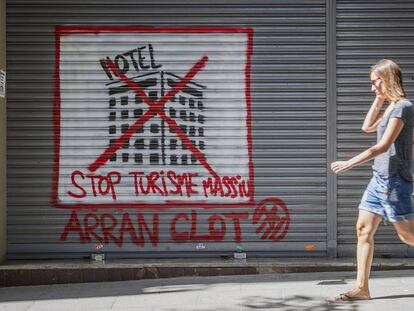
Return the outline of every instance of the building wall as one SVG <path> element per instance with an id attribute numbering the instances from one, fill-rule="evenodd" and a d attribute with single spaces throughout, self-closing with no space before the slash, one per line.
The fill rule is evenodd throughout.
<path id="1" fill-rule="evenodd" d="M 6 206 L 6 168 L 6 99 L 0 97 L 0 262 L 4 260 L 6 255 L 7 227 L 6 222 L 7 217 Z M 6 0 L 0 0 L 0 69 L 4 71 L 6 70 L 6 5 Z"/>
<path id="2" fill-rule="evenodd" d="M 247 0 L 219 0 L 213 5 L 207 0 L 138 1 L 90 0 L 85 2 L 45 0 L 37 1 L 9 0 L 7 13 L 9 82 L 8 130 L 9 190 L 8 253 L 11 258 L 86 257 L 101 239 L 104 243 L 104 252 L 116 257 L 173 256 L 230 256 L 239 246 L 251 256 L 325 256 L 327 252 L 326 47 L 326 0 L 264 0 L 258 3 Z M 164 118 L 148 116 L 148 106 L 168 94 L 187 73 L 191 81 L 173 96 L 168 95 Z M 198 192 L 177 193 L 166 174 L 170 171 L 179 175 L 197 174 L 184 189 Z M 149 193 L 138 186 L 141 180 L 147 185 L 149 174 L 158 180 Z M 114 66 L 132 80 L 124 87 L 126 80 L 115 73 Z M 171 190 L 167 198 L 164 189 Z M 96 182 L 95 193 L 91 181 Z"/>
<path id="3" fill-rule="evenodd" d="M 7 20 L 9 84 L 8 111 L 8 253 L 10 258 L 82 257 L 89 255 L 96 243 L 103 242 L 105 252 L 117 257 L 188 256 L 209 256 L 230 255 L 238 246 L 256 256 L 349 256 L 355 253 L 355 225 L 358 202 L 371 173 L 369 163 L 337 177 L 328 170 L 330 162 L 349 158 L 373 143 L 375 138 L 359 131 L 367 107 L 372 99 L 367 71 L 378 58 L 390 57 L 402 65 L 409 98 L 413 93 L 413 1 L 364 0 L 263 0 L 257 3 L 247 0 L 218 0 L 214 6 L 207 0 L 136 1 L 94 0 L 59 3 L 55 0 L 8 0 Z M 165 173 L 172 167 L 174 172 L 189 172 L 208 178 L 209 174 L 245 179 L 253 195 L 235 198 L 211 195 L 205 200 L 194 194 L 164 196 Z M 169 98 L 165 111 L 167 118 L 152 118 L 146 127 L 136 121 L 148 113 L 148 106 L 168 93 L 198 60 L 203 61 L 185 88 Z M 391 226 L 381 226 L 376 239 L 376 255 L 410 256 L 410 250 L 397 239 Z M 140 186 L 140 182 L 155 171 L 159 182 L 146 193 Z M 191 150 L 191 143 L 182 134 L 187 135 L 197 148 Z M 137 134 L 127 134 L 132 127 Z"/>

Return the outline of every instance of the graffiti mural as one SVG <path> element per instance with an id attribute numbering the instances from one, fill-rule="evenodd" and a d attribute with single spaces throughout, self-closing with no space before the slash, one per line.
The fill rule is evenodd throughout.
<path id="1" fill-rule="evenodd" d="M 231 231 L 234 242 L 242 242 L 242 223 L 249 222 L 257 227 L 256 232 L 261 239 L 279 241 L 288 233 L 290 218 L 286 205 L 280 199 L 268 199 L 255 206 L 250 105 L 250 62 L 253 46 L 253 31 L 249 28 L 159 28 L 137 27 L 81 27 L 61 26 L 56 28 L 55 125 L 55 157 L 54 186 L 52 198 L 54 206 L 71 210 L 71 214 L 59 239 L 66 240 L 69 235 L 75 235 L 83 242 L 95 242 L 114 243 L 121 248 L 126 238 L 137 246 L 143 246 L 147 240 L 154 248 L 158 246 L 160 221 L 164 209 L 183 208 L 182 212 L 174 214 L 168 221 L 170 225 L 170 239 L 177 243 L 200 241 L 222 241 L 230 238 L 226 232 Z M 252 212 L 220 212 L 221 208 L 244 207 Z M 207 217 L 197 214 L 200 208 L 213 208 Z M 110 210 L 136 209 L 135 213 L 110 213 Z M 152 214 L 140 214 L 141 209 L 153 210 Z"/>

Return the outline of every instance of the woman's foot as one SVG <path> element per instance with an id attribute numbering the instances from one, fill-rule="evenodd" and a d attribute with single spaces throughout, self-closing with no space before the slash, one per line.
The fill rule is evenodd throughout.
<path id="1" fill-rule="evenodd" d="M 339 302 L 344 301 L 366 300 L 370 300 L 371 298 L 369 292 L 370 291 L 364 291 L 360 289 L 356 289 L 340 294 L 339 295 L 335 297 L 335 301 Z"/>

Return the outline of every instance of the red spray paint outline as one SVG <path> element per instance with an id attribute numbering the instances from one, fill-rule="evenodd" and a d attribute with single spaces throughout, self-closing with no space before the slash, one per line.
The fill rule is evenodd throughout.
<path id="1" fill-rule="evenodd" d="M 253 48 L 253 28 L 224 27 L 155 27 L 121 26 L 117 27 L 107 26 L 55 26 L 55 49 L 54 98 L 54 167 L 52 197 L 51 200 L 53 205 L 57 208 L 71 209 L 75 210 L 82 209 L 102 209 L 113 208 L 117 209 L 132 208 L 155 208 L 160 209 L 174 207 L 186 207 L 190 206 L 204 208 L 243 207 L 250 207 L 254 206 L 254 169 L 252 155 L 251 112 L 250 69 L 251 71 L 251 56 Z M 65 35 L 84 34 L 117 33 L 123 32 L 134 33 L 247 33 L 247 44 L 245 68 L 245 93 L 247 113 L 246 119 L 248 152 L 249 162 L 249 175 L 248 188 L 251 194 L 249 202 L 239 203 L 209 203 L 204 200 L 187 202 L 175 200 L 167 200 L 162 204 L 153 204 L 136 201 L 133 203 L 127 203 L 87 204 L 79 203 L 71 205 L 63 205 L 58 202 L 60 146 L 60 104 L 61 100 L 60 89 L 60 38 Z"/>

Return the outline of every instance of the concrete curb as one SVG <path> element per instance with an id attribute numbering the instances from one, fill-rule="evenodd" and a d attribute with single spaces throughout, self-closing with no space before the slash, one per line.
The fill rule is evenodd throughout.
<path id="1" fill-rule="evenodd" d="M 233 275 L 288 273 L 330 272 L 345 271 L 356 271 L 356 266 L 352 259 L 339 260 L 333 259 L 307 259 L 293 258 L 291 259 L 255 260 L 245 262 L 208 260 L 204 261 L 191 260 L 191 262 L 176 260 L 172 262 L 164 261 L 153 261 L 149 260 L 141 261 L 120 260 L 106 263 L 76 262 L 51 262 L 39 263 L 35 262 L 17 263 L 7 263 L 0 266 L 0 287 L 17 286 L 42 285 L 72 283 L 101 282 L 166 278 L 190 276 L 210 276 Z M 414 270 L 414 260 L 398 259 L 373 261 L 373 271 L 398 270 Z"/>

